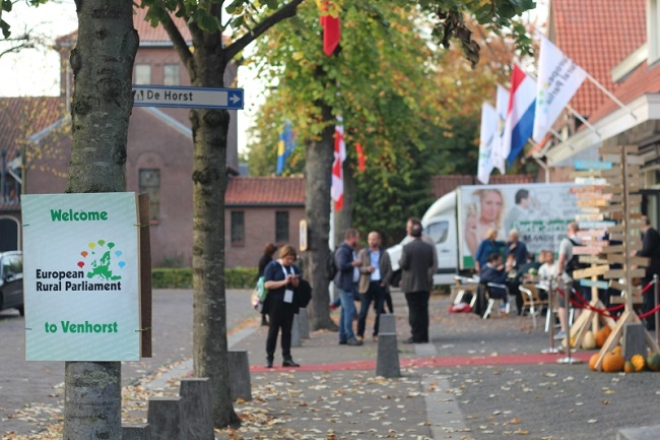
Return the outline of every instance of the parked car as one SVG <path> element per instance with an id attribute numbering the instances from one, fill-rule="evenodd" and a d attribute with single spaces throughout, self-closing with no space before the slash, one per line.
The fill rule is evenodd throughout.
<path id="1" fill-rule="evenodd" d="M 18 251 L 10 251 L 8 252 L 0 253 L 0 311 L 13 308 L 17 309 L 22 317 L 24 314 L 23 277 L 23 271 L 22 252 Z"/>

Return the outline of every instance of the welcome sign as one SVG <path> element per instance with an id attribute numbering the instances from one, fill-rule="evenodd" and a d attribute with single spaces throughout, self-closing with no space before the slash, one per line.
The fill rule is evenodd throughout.
<path id="1" fill-rule="evenodd" d="M 23 234 L 24 238 L 24 283 L 27 360 L 90 361 L 123 361 L 140 360 L 140 319 L 138 225 L 135 193 L 96 193 L 88 194 L 22 195 Z"/>

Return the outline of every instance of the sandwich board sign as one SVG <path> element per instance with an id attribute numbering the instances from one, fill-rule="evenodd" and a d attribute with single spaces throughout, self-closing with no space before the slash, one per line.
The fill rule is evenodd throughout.
<path id="1" fill-rule="evenodd" d="M 95 193 L 82 194 L 26 195 L 22 197 L 22 208 L 24 247 L 24 291 L 26 334 L 26 361 L 139 361 L 141 344 L 140 315 L 138 225 L 136 193 Z"/>

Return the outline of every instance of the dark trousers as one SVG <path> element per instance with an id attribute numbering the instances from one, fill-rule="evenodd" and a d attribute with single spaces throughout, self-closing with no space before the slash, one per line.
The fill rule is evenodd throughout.
<path id="1" fill-rule="evenodd" d="M 361 300 L 360 311 L 358 317 L 357 335 L 363 338 L 366 324 L 366 319 L 372 300 L 375 304 L 376 317 L 373 332 L 374 336 L 378 334 L 379 322 L 380 314 L 384 312 L 383 308 L 383 304 L 385 297 L 385 288 L 381 286 L 379 281 L 377 282 L 370 282 L 369 287 L 366 293 L 360 294 Z"/>
<path id="2" fill-rule="evenodd" d="M 404 293 L 405 295 L 409 310 L 409 323 L 411 328 L 412 340 L 414 342 L 428 342 L 429 340 L 428 334 L 429 322 L 428 306 L 430 294 L 430 291 L 421 291 L 417 292 Z"/>
<path id="3" fill-rule="evenodd" d="M 269 327 L 266 345 L 267 359 L 273 360 L 277 341 L 278 334 L 281 328 L 281 346 L 283 359 L 291 359 L 291 334 L 295 311 L 295 306 L 291 303 L 285 303 L 279 299 L 273 299 L 269 304 Z"/>
<path id="4" fill-rule="evenodd" d="M 392 314 L 394 313 L 392 297 L 390 292 L 386 290 L 385 293 L 384 303 L 386 304 L 390 314 Z"/>

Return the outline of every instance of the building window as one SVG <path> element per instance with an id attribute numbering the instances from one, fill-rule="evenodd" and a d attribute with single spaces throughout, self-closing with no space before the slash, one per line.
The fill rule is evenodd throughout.
<path id="1" fill-rule="evenodd" d="M 149 197 L 149 218 L 150 222 L 159 222 L 160 198 L 160 169 L 139 169 L 139 190 L 141 194 L 147 194 Z"/>
<path id="2" fill-rule="evenodd" d="M 234 246 L 243 245 L 245 241 L 245 234 L 244 215 L 244 211 L 231 211 L 231 244 Z"/>
<path id="3" fill-rule="evenodd" d="M 151 65 L 147 64 L 135 64 L 135 79 L 134 84 L 141 85 L 151 85 Z"/>
<path id="4" fill-rule="evenodd" d="M 164 64 L 164 71 L 163 84 L 167 86 L 173 86 L 180 85 L 180 68 L 179 64 Z"/>
<path id="5" fill-rule="evenodd" d="M 289 211 L 276 211 L 275 237 L 275 241 L 279 243 L 288 242 L 289 240 Z"/>

